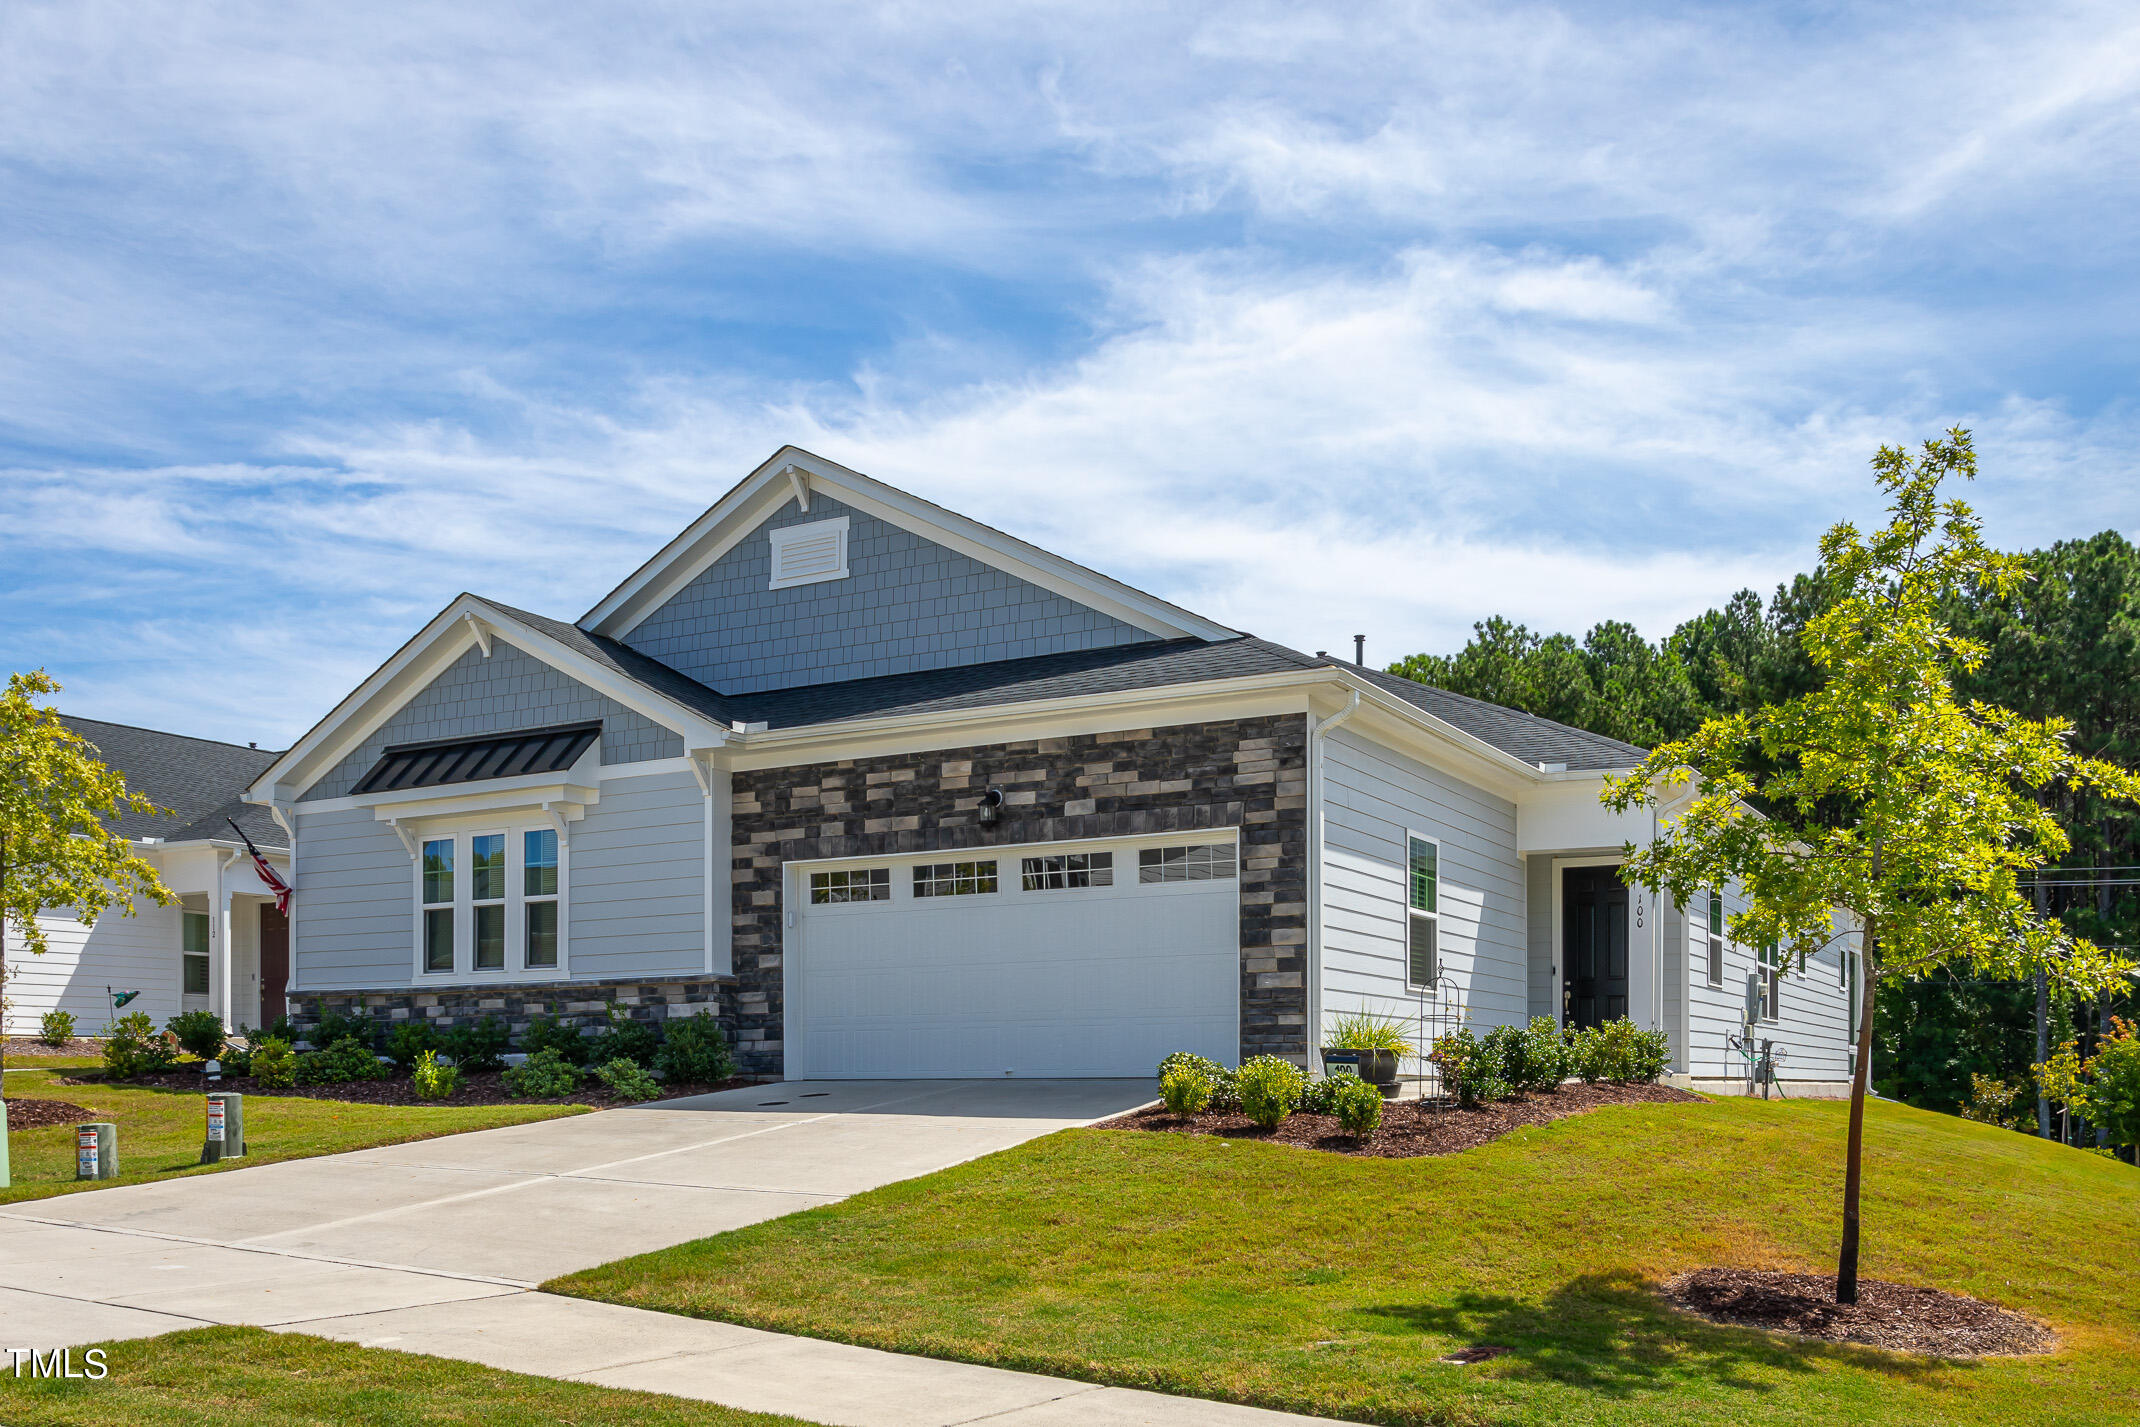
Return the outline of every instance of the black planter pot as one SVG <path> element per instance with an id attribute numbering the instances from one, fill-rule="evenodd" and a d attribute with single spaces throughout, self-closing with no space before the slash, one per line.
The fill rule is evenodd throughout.
<path id="1" fill-rule="evenodd" d="M 1394 1051 L 1343 1049 L 1325 1047 L 1321 1053 L 1326 1076 L 1337 1066 L 1353 1067 L 1362 1079 L 1387 1092 L 1397 1085 L 1398 1054 Z"/>

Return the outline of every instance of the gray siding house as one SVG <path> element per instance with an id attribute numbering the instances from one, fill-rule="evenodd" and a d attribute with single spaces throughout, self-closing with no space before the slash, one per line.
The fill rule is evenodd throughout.
<path id="1" fill-rule="evenodd" d="M 299 1021 L 331 1009 L 394 1019 L 719 1015 L 749 1071 L 786 1077 L 1141 1076 L 1176 1048 L 1228 1061 L 1267 1052 L 1309 1063 L 1330 1021 L 1361 1009 L 1408 1018 L 1445 1006 L 1481 1028 L 1543 1014 L 1578 1024 L 1624 1016 L 1671 1033 L 1679 1073 L 1704 1082 L 1736 1076 L 1748 976 L 1761 976 L 1760 1034 L 1784 1044 L 1791 1078 L 1840 1085 L 1850 1052 L 1842 961 L 1774 975 L 1751 950 L 1711 941 L 1708 908 L 1664 908 L 1610 876 L 1622 845 L 1652 828 L 1599 806 L 1602 776 L 1638 763 L 1643 750 L 1228 628 L 792 446 L 767 461 L 579 620 L 566 622 L 462 594 L 258 778 L 247 795 L 295 831 L 290 1003 Z"/>

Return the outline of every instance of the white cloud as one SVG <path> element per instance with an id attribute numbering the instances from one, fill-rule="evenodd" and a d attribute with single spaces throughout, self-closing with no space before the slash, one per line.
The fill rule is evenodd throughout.
<path id="1" fill-rule="evenodd" d="M 515 17 L 439 7 L 22 5 L 0 18 L 0 199 L 19 220 L 0 232 L 0 431 L 16 443 L 0 481 L 0 657 L 68 670 L 77 696 L 111 716 L 273 741 L 295 734 L 459 588 L 573 616 L 773 448 L 792 439 L 1242 626 L 1313 649 L 1367 631 L 1376 656 L 1451 646 L 1490 612 L 1569 629 L 1616 615 L 1657 633 L 1687 613 L 1803 566 L 1822 523 L 1863 509 L 1870 450 L 1966 420 L 1983 434 L 1994 533 L 2015 544 L 2140 520 L 2130 477 L 2134 321 L 2130 171 L 2139 31 L 2115 5 L 1846 14 L 1440 5 L 932 9 L 741 6 L 682 22 L 664 7 L 532 7 Z"/>

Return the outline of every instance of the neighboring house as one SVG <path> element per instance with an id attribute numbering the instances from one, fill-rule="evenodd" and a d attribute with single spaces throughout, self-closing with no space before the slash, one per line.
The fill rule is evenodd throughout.
<path id="1" fill-rule="evenodd" d="M 268 810 L 242 800 L 248 785 L 276 760 L 272 752 L 65 715 L 61 722 L 94 746 L 102 762 L 123 772 L 129 789 L 145 796 L 168 815 L 126 813 L 115 824 L 181 901 L 174 907 L 136 898 L 132 916 L 113 906 L 89 929 L 67 908 L 55 908 L 38 916 L 50 949 L 41 956 L 30 954 L 11 936 L 7 958 L 8 1032 L 35 1035 L 45 1011 L 64 1010 L 75 1016 L 77 1034 L 101 1035 L 115 1015 L 146 1011 L 159 1026 L 183 1009 L 214 1009 L 228 1026 L 260 1026 L 280 1016 L 289 957 L 287 924 L 230 824 L 234 821 L 286 878 L 288 837 Z M 112 992 L 140 992 L 122 1011 L 113 1011 Z"/>
<path id="2" fill-rule="evenodd" d="M 255 781 L 250 795 L 296 829 L 293 1015 L 362 1008 L 381 1020 L 559 1013 L 590 1023 L 612 1006 L 644 1018 L 712 1010 L 730 1027 L 747 1070 L 790 1077 L 1141 1076 L 1176 1048 L 1227 1060 L 1268 1052 L 1307 1062 L 1332 1018 L 1364 1007 L 1404 1016 L 1455 1001 L 1480 1028 L 1544 1013 L 1578 1025 L 1620 1015 L 1671 1031 L 1680 1072 L 1721 1078 L 1754 952 L 1708 945 L 1706 906 L 1684 913 L 1628 891 L 1610 874 L 1621 846 L 1653 825 L 1600 807 L 1601 775 L 1639 762 L 1639 748 L 1243 634 L 791 446 L 754 472 L 576 623 L 557 620 L 461 595 Z M 1833 950 L 1802 974 L 1781 975 L 1770 1034 L 1789 1050 L 1786 1075 L 1835 1082 L 1847 1073 L 1842 964 Z"/>

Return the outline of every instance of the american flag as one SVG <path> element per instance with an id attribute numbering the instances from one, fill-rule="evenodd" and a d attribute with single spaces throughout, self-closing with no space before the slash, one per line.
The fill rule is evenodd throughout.
<path id="1" fill-rule="evenodd" d="M 232 820 L 227 820 L 244 842 L 260 880 L 274 892 L 277 911 L 287 917 L 293 888 L 279 876 L 241 828 Z"/>

